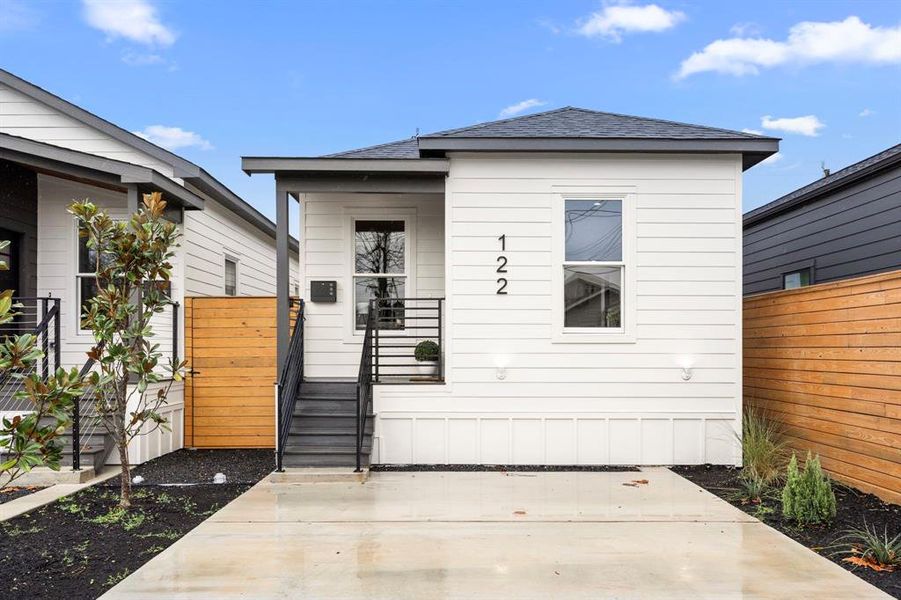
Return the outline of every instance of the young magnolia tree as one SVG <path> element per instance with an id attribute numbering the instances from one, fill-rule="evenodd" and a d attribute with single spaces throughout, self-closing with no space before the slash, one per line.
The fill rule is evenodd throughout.
<path id="1" fill-rule="evenodd" d="M 0 491 L 36 466 L 46 466 L 59 471 L 63 444 L 58 439 L 66 430 L 75 398 L 82 393 L 82 383 L 77 369 L 67 371 L 59 367 L 54 373 L 40 374 L 35 367 L 43 357 L 34 334 L 0 337 L 0 384 L 21 386 L 15 395 L 16 399 L 24 401 L 28 408 L 23 414 L 0 420 Z M 0 294 L 0 326 L 11 323 L 18 314 L 13 299 L 13 290 L 2 290 Z M 10 241 L 0 241 L 0 250 L 6 249 Z M 0 271 L 9 267 L 0 260 Z"/>
<path id="2" fill-rule="evenodd" d="M 97 365 L 89 377 L 95 409 L 95 417 L 116 443 L 122 469 L 120 477 L 120 507 L 127 510 L 131 505 L 131 486 L 128 446 L 134 438 L 168 426 L 160 411 L 174 382 L 181 381 L 184 363 L 169 359 L 166 365 L 161 364 L 162 354 L 158 344 L 152 343 L 153 333 L 150 320 L 172 303 L 164 290 L 171 277 L 172 259 L 178 236 L 176 225 L 162 218 L 166 204 L 160 193 L 144 194 L 143 205 L 127 222 L 114 220 L 88 200 L 73 203 L 68 210 L 75 216 L 95 260 L 97 293 L 89 302 L 83 321 L 84 328 L 92 330 L 95 343 L 88 355 Z"/>

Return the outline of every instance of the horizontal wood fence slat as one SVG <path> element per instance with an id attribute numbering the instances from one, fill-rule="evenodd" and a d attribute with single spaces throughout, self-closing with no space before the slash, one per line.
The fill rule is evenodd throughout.
<path id="1" fill-rule="evenodd" d="M 276 299 L 272 297 L 185 297 L 185 348 L 189 369 L 185 394 L 185 446 L 198 448 L 274 448 L 274 384 L 276 380 Z"/>
<path id="2" fill-rule="evenodd" d="M 785 425 L 790 446 L 803 455 L 809 449 L 821 456 L 823 466 L 836 479 L 896 503 L 901 503 L 901 318 L 901 270 L 889 273 L 747 297 L 744 302 L 744 398 L 746 405 L 756 407 Z"/>

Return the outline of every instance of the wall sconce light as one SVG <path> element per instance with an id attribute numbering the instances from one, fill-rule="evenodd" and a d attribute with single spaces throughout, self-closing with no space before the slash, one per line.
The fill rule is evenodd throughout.
<path id="1" fill-rule="evenodd" d="M 506 378 L 506 371 L 504 367 L 497 367 L 496 372 L 496 378 L 499 380 L 505 380 Z"/>
<path id="2" fill-rule="evenodd" d="M 683 381 L 687 381 L 691 380 L 693 373 L 692 374 L 692 369 L 687 367 L 683 367 L 681 371 L 681 377 Z"/>

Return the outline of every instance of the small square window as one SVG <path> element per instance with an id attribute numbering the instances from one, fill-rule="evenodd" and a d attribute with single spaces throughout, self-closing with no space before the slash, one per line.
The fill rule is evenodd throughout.
<path id="1" fill-rule="evenodd" d="M 225 295 L 230 296 L 237 296 L 237 262 L 231 259 L 227 258 L 225 260 Z"/>
<path id="2" fill-rule="evenodd" d="M 811 268 L 806 268 L 800 270 L 784 274 L 783 277 L 783 289 L 794 289 L 811 285 Z"/>

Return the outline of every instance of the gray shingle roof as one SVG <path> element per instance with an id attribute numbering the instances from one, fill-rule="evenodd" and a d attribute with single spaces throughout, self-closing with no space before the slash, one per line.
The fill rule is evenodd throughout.
<path id="1" fill-rule="evenodd" d="M 422 138 L 565 138 L 588 139 L 658 139 L 691 140 L 771 140 L 775 138 L 724 129 L 604 112 L 572 107 L 558 109 L 423 135 Z M 330 158 L 407 158 L 414 159 L 420 157 L 417 137 L 384 144 L 327 155 Z"/>
<path id="2" fill-rule="evenodd" d="M 558 109 L 429 134 L 423 137 L 452 137 L 573 138 L 585 138 L 604 139 L 608 138 L 693 139 L 766 139 L 766 137 L 742 132 L 657 119 L 631 116 L 572 107 Z"/>
<path id="3" fill-rule="evenodd" d="M 380 158 L 403 159 L 415 159 L 419 158 L 418 140 L 415 138 L 408 138 L 408 139 L 392 142 L 326 155 L 324 157 L 333 158 L 359 158 L 363 159 Z"/>
<path id="4" fill-rule="evenodd" d="M 744 215 L 744 225 L 747 226 L 798 204 L 809 201 L 836 188 L 851 182 L 893 164 L 901 164 L 901 143 L 885 150 L 824 177 L 749 212 Z"/>

